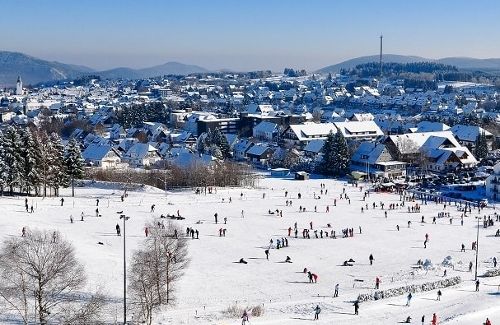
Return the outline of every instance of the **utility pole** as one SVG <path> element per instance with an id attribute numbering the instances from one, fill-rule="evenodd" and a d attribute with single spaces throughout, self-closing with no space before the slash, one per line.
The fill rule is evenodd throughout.
<path id="1" fill-rule="evenodd" d="M 379 57 L 380 73 L 380 78 L 382 78 L 383 72 L 382 53 L 383 55 L 383 36 L 381 33 L 380 38 L 380 53 Z"/>
<path id="2" fill-rule="evenodd" d="M 477 228 L 476 243 L 476 247 L 475 264 L 475 276 L 474 280 L 477 281 L 478 263 L 478 252 L 479 242 L 478 244 L 479 238 L 479 232 L 480 222 L 481 218 L 480 217 L 476 217 L 477 221 Z"/>
<path id="3" fill-rule="evenodd" d="M 123 277 L 123 314 L 124 312 L 123 319 L 123 324 L 126 325 L 127 323 L 127 315 L 126 294 L 126 221 L 131 217 L 127 217 L 123 214 L 121 214 L 119 219 L 123 219 Z"/>

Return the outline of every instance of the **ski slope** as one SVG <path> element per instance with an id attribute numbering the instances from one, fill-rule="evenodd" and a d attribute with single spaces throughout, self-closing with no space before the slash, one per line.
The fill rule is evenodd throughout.
<path id="1" fill-rule="evenodd" d="M 408 213 L 406 207 L 388 211 L 389 203 L 400 203 L 398 194 L 371 193 L 366 202 L 362 200 L 364 191 L 340 181 L 317 179 L 298 181 L 288 179 L 262 178 L 255 188 L 218 188 L 216 193 L 204 195 L 187 190 L 166 192 L 146 187 L 141 191 L 129 192 L 123 203 L 120 199 L 123 191 L 110 185 L 76 188 L 76 198 L 70 198 L 70 190 L 62 190 L 65 201 L 62 207 L 59 198 L 29 198 L 29 204 L 34 206 L 34 214 L 24 211 L 24 197 L 1 197 L 0 239 L 21 235 L 21 228 L 57 230 L 74 244 L 77 258 L 85 265 L 89 279 L 88 289 L 102 288 L 111 300 L 107 322 L 120 321 L 122 317 L 122 237 L 116 237 L 115 224 L 123 225 L 117 212 L 121 211 L 128 216 L 126 231 L 128 257 L 144 236 L 144 225 L 163 214 L 177 214 L 177 209 L 186 220 L 178 221 L 181 228 L 191 227 L 200 231 L 200 239 L 189 240 L 190 265 L 177 285 L 177 305 L 156 315 L 155 324 L 241 324 L 241 318 L 228 318 L 222 311 L 232 305 L 245 306 L 264 306 L 264 316 L 250 318 L 250 324 L 303 324 L 313 320 L 313 309 L 318 303 L 322 310 L 318 324 L 396 324 L 411 316 L 414 323 L 420 324 L 421 315 L 426 315 L 426 324 L 430 324 L 432 313 L 438 314 L 440 324 L 482 324 L 488 316 L 494 325 L 500 322 L 500 277 L 481 278 L 480 292 L 474 292 L 474 274 L 468 271 L 468 264 L 476 258 L 470 246 L 476 237 L 477 209 L 460 225 L 460 213 L 456 207 L 429 202 L 421 207 L 421 213 Z M 440 280 L 445 269 L 440 263 L 448 256 L 453 258 L 455 268 L 446 268 L 448 277 L 459 275 L 463 281 L 460 285 L 443 289 L 442 301 L 436 301 L 436 291 L 414 294 L 410 307 L 406 307 L 406 295 L 360 304 L 360 313 L 355 317 L 352 303 L 359 294 L 373 291 L 376 276 L 381 278 L 381 289 Z M 494 227 L 480 228 L 479 251 L 479 275 L 493 267 L 492 256 L 500 257 L 500 238 L 493 235 L 500 226 L 497 221 Z M 337 238 L 320 238 L 302 239 L 302 230 L 309 227 L 310 221 L 318 232 L 335 230 Z M 271 241 L 284 237 L 289 239 L 289 247 L 270 250 L 270 258 L 266 260 L 264 251 Z M 417 270 L 411 267 L 419 260 L 430 259 L 436 268 L 429 270 Z M 432 224 L 432 218 L 442 211 L 449 212 L 454 219 L 451 225 L 448 218 L 438 218 L 436 224 Z M 304 267 L 319 275 L 318 283 L 309 283 Z M 288 227 L 292 228 L 297 221 L 299 238 L 287 237 Z M 341 238 L 342 228 L 354 228 L 354 237 Z M 333 298 L 334 285 L 340 284 L 339 298 Z M 99 210 L 102 217 L 95 217 L 96 199 L 100 199 Z M 328 195 L 320 195 L 320 183 L 325 183 Z M 343 260 L 355 259 L 354 266 L 342 266 Z M 344 188 L 351 201 L 338 198 Z M 219 228 L 228 229 L 225 237 L 219 237 Z M 422 247 L 426 234 L 430 235 L 427 248 Z M 267 212 L 282 209 L 283 217 Z M 495 213 L 490 209 L 481 212 L 481 216 Z M 368 257 L 372 253 L 375 263 L 370 266 Z M 219 225 L 214 222 L 214 213 L 218 213 Z M 290 256 L 293 263 L 284 263 L 286 256 Z M 292 206 L 285 206 L 287 198 L 293 201 Z M 466 245 L 466 252 L 460 252 L 462 242 Z M 243 257 L 249 264 L 236 263 Z M 299 212 L 299 206 L 305 207 L 307 212 Z M 385 210 L 380 209 L 380 202 L 385 202 Z M 370 208 L 360 213 L 367 202 Z M 70 224 L 70 214 L 76 220 Z M 373 201 L 379 206 L 372 210 Z M 419 221 L 425 215 L 425 224 Z M 152 203 L 157 207 L 151 212 Z M 79 220 L 83 211 L 84 221 Z M 222 224 L 225 216 L 228 224 Z"/>

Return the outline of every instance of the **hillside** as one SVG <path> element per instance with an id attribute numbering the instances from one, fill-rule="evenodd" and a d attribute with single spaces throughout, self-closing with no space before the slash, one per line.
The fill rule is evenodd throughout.
<path id="1" fill-rule="evenodd" d="M 438 59 L 432 59 L 416 56 L 410 56 L 390 54 L 383 54 L 383 62 L 403 63 L 420 62 L 435 62 L 455 66 L 459 69 L 466 70 L 499 71 L 500 71 L 500 58 L 481 59 L 464 57 L 450 57 Z M 358 57 L 319 69 L 315 72 L 322 73 L 338 73 L 342 69 L 349 69 L 353 68 L 357 65 L 367 63 L 379 61 L 379 55 L 372 55 L 370 56 Z"/>
<path id="2" fill-rule="evenodd" d="M 76 77 L 84 73 L 89 73 L 94 71 L 92 69 L 84 66 L 64 64 L 59 62 L 42 60 L 22 53 L 5 51 L 0 51 L 0 85 L 2 87 L 15 85 L 18 76 L 20 76 L 25 84 L 35 84 L 40 82 L 51 81 Z"/>
<path id="3" fill-rule="evenodd" d="M 148 78 L 165 75 L 186 75 L 194 73 L 203 73 L 210 72 L 206 69 L 195 65 L 189 65 L 176 62 L 169 62 L 164 64 L 142 69 L 134 69 L 122 67 L 104 71 L 99 72 L 95 73 L 102 77 L 112 79 L 116 78 L 129 79 Z"/>

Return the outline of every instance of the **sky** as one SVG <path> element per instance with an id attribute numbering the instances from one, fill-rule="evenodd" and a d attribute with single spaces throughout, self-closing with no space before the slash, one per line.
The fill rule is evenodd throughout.
<path id="1" fill-rule="evenodd" d="M 430 58 L 464 56 L 481 58 L 500 57 L 500 0 L 397 0 L 190 0 L 2 0 L 0 26 L 2 33 L 0 49 L 21 52 L 40 58 L 68 63 L 85 65 L 98 70 L 122 66 L 141 68 L 172 61 L 198 65 L 210 69 L 231 69 L 241 71 L 267 69 L 280 72 L 284 67 L 303 68 L 310 71 L 354 57 L 377 54 L 380 34 L 384 34 L 384 53 L 414 55 Z"/>

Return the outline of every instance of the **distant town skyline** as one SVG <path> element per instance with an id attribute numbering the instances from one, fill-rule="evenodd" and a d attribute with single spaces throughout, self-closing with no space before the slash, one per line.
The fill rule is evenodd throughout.
<path id="1" fill-rule="evenodd" d="M 500 3 L 494 0 L 418 1 L 341 1 L 313 0 L 305 2 L 296 0 L 283 1 L 275 0 L 234 1 L 225 0 L 197 1 L 192 0 L 174 1 L 91 0 L 77 1 L 50 0 L 44 1 L 8 0 L 2 3 L 3 14 L 0 26 L 3 34 L 1 50 L 17 51 L 45 59 L 87 66 L 99 70 L 123 66 L 135 68 L 146 67 L 172 61 L 198 65 L 210 69 L 254 70 L 267 69 L 278 71 L 286 67 L 313 70 L 354 57 L 378 54 L 379 34 L 384 34 L 384 53 L 421 56 L 428 58 L 459 56 L 483 58 L 500 57 L 500 44 L 497 33 L 500 28 Z"/>

